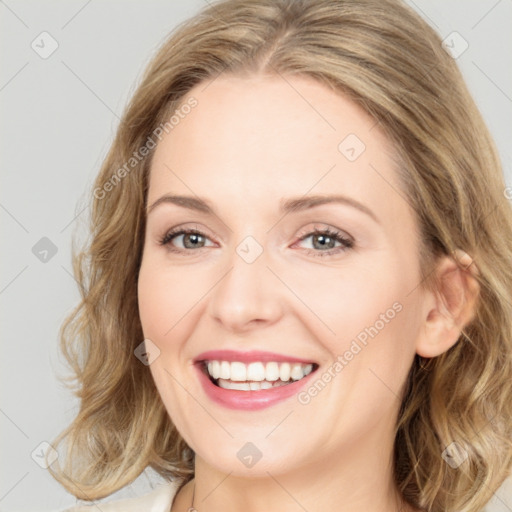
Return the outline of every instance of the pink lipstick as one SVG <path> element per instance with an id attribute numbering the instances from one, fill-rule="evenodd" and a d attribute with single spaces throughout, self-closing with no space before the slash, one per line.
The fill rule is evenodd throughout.
<path id="1" fill-rule="evenodd" d="M 205 352 L 195 358 L 194 363 L 199 379 L 207 397 L 218 404 L 231 409 L 256 410 L 269 407 L 298 393 L 310 380 L 310 375 L 316 371 L 319 365 L 310 360 L 275 353 L 259 351 L 249 351 L 218 350 Z"/>

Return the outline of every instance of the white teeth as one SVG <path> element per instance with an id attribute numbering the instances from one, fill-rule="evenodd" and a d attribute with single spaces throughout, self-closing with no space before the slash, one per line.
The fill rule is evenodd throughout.
<path id="1" fill-rule="evenodd" d="M 209 374 L 214 380 L 218 380 L 218 385 L 227 389 L 253 390 L 268 389 L 268 388 L 286 384 L 291 380 L 296 381 L 301 379 L 313 371 L 313 364 L 266 362 L 252 362 L 248 364 L 240 362 L 235 362 L 214 360 L 208 361 L 206 367 Z"/>
<path id="2" fill-rule="evenodd" d="M 289 363 L 282 363 L 280 366 L 280 379 L 283 381 L 288 381 L 290 378 L 291 367 Z"/>
<path id="3" fill-rule="evenodd" d="M 211 373 L 214 378 L 219 378 L 220 376 L 220 365 L 219 361 L 213 361 Z"/>
<path id="4" fill-rule="evenodd" d="M 250 384 L 247 382 L 236 382 L 229 380 L 219 379 L 219 386 L 228 389 L 239 390 L 248 391 L 252 388 L 250 388 Z"/>
<path id="5" fill-rule="evenodd" d="M 230 372 L 230 380 L 235 381 L 246 381 L 247 372 L 247 368 L 245 364 L 240 362 L 233 362 L 231 363 Z"/>
<path id="6" fill-rule="evenodd" d="M 292 380 L 300 380 L 304 375 L 303 371 L 302 366 L 301 364 L 294 364 L 291 368 L 290 377 L 291 375 Z"/>
<path id="7" fill-rule="evenodd" d="M 275 381 L 279 379 L 280 377 L 279 368 L 279 364 L 276 362 L 269 362 L 266 364 L 265 371 L 265 376 L 267 381 Z"/>
<path id="8" fill-rule="evenodd" d="M 218 386 L 225 389 L 241 390 L 243 391 L 268 389 L 274 387 L 279 387 L 287 384 L 281 381 L 276 382 L 272 383 L 265 380 L 260 382 L 235 382 L 231 380 L 227 380 L 220 378 L 217 382 Z"/>
<path id="9" fill-rule="evenodd" d="M 255 381 L 263 381 L 265 378 L 265 368 L 262 362 L 255 362 L 249 364 L 247 368 L 247 376 L 246 380 Z"/>
<path id="10" fill-rule="evenodd" d="M 229 379 L 230 375 L 230 363 L 227 361 L 222 361 L 220 365 L 220 373 L 219 378 L 228 379 Z"/>

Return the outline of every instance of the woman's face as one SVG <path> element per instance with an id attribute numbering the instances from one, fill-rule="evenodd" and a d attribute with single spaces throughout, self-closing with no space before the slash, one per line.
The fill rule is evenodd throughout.
<path id="1" fill-rule="evenodd" d="M 400 394 L 415 353 L 423 313 L 419 266 L 419 239 L 413 214 L 400 187 L 389 144 L 374 120 L 343 96 L 308 78 L 270 77 L 238 78 L 223 76 L 194 88 L 184 100 L 196 106 L 182 110 L 178 121 L 156 147 L 150 177 L 146 236 L 138 286 L 140 317 L 150 353 L 157 356 L 149 367 L 169 416 L 202 463 L 234 475 L 265 476 L 267 471 L 275 475 L 293 468 L 338 463 L 350 460 L 372 464 L 391 450 Z M 214 383 L 206 374 L 208 364 L 216 379 Z M 172 230 L 164 246 L 159 243 Z"/>

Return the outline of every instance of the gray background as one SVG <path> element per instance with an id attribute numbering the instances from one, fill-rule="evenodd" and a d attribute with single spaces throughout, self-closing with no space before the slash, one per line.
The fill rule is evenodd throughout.
<path id="1" fill-rule="evenodd" d="M 0 44 L 1 52 L 0 87 L 1 134 L 0 141 L 1 169 L 0 215 L 2 234 L 2 263 L 0 278 L 0 307 L 2 335 L 0 418 L 1 444 L 0 511 L 56 511 L 76 503 L 30 455 L 43 441 L 50 441 L 69 423 L 77 409 L 77 402 L 57 380 L 57 374 L 66 373 L 57 349 L 57 334 L 61 323 L 78 301 L 77 286 L 71 274 L 71 235 L 77 230 L 83 240 L 88 209 L 84 194 L 89 189 L 110 144 L 123 108 L 148 60 L 174 26 L 206 5 L 206 0 L 150 1 L 117 0 L 43 1 L 0 0 Z M 508 186 L 512 185 L 511 161 L 509 145 L 512 140 L 512 29 L 512 0 L 408 0 L 444 38 L 456 31 L 470 46 L 456 59 L 498 145 L 505 170 Z M 158 479 L 152 471 L 116 494 L 114 498 L 134 496 L 148 491 Z M 492 512 L 512 511 L 512 485 L 510 481 L 493 498 L 488 508 Z M 45 60 L 30 46 L 35 39 L 41 53 L 51 48 L 50 38 L 41 43 L 40 33 L 46 30 L 60 46 Z M 453 42 L 456 50 L 463 49 L 463 41 L 457 35 Z"/>

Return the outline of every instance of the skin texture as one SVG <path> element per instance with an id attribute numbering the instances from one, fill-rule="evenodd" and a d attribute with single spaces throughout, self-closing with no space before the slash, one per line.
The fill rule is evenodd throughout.
<path id="1" fill-rule="evenodd" d="M 158 144 L 151 167 L 148 206 L 166 193 L 199 197 L 209 200 L 217 215 L 211 215 L 168 203 L 160 204 L 148 214 L 145 244 L 139 279 L 139 307 L 144 336 L 157 345 L 161 353 L 149 368 L 171 419 L 196 454 L 195 508 L 201 511 L 298 511 L 302 510 L 387 511 L 400 510 L 392 478 L 393 429 L 400 404 L 400 395 L 415 352 L 432 358 L 455 344 L 462 325 L 471 318 L 473 286 L 448 257 L 439 263 L 439 271 L 454 288 L 444 300 L 420 287 L 418 229 L 410 205 L 404 200 L 391 156 L 393 149 L 375 121 L 345 97 L 308 78 L 256 76 L 241 78 L 225 75 L 194 88 L 185 98 L 195 97 L 199 104 Z M 214 403 L 204 394 L 191 361 L 205 349 L 268 350 L 317 362 L 318 379 L 350 347 L 353 340 L 396 303 L 402 307 L 310 402 L 302 405 L 296 396 L 259 411 L 235 411 Z M 340 194 L 366 205 L 378 220 L 350 205 L 327 204 L 285 215 L 278 210 L 282 199 Z M 328 228 L 354 240 L 354 247 L 344 250 L 340 243 L 323 247 L 312 233 L 314 228 Z M 246 237 L 252 235 L 264 252 L 249 264 L 235 250 Z M 356 134 L 366 149 L 352 162 L 337 147 L 350 134 Z M 257 446 L 263 457 L 250 469 L 240 462 L 236 454 L 248 441 Z M 173 227 L 196 229 L 206 237 L 194 240 L 178 235 L 165 247 L 158 242 Z M 171 510 L 187 510 L 191 503 L 193 482 L 181 489 Z"/>

